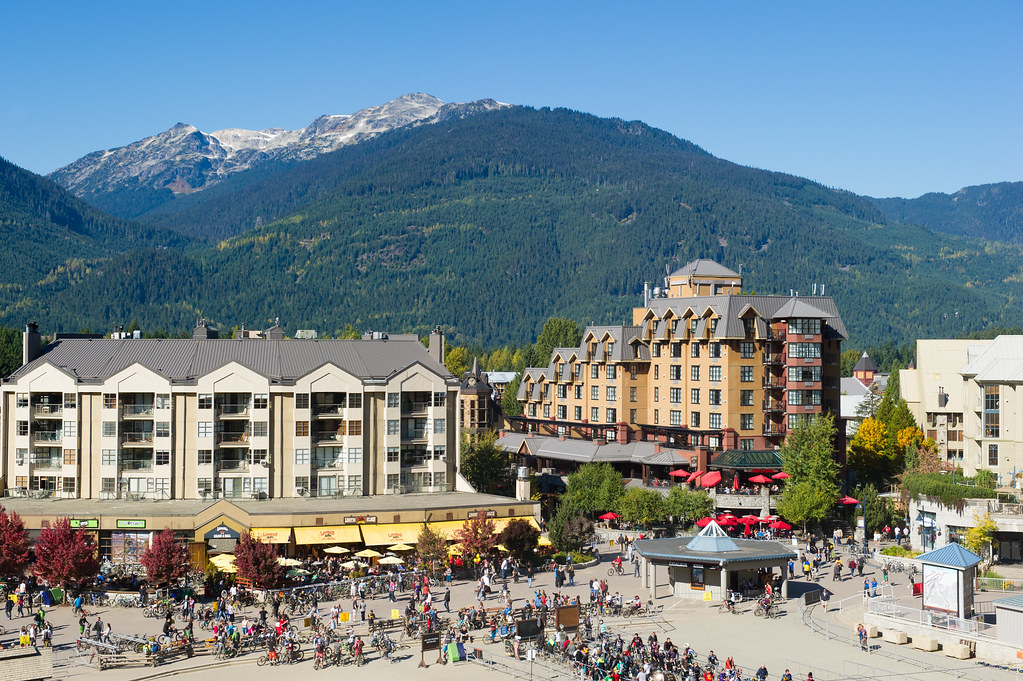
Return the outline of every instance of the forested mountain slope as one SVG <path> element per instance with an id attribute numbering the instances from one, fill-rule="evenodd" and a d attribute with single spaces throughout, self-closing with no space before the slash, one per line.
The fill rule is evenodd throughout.
<path id="1" fill-rule="evenodd" d="M 1023 243 L 1023 182 L 1004 182 L 963 188 L 953 194 L 929 193 L 915 199 L 889 198 L 874 200 L 878 206 L 891 221 L 918 224 L 935 231 L 950 234 L 979 237 L 995 241 Z"/>

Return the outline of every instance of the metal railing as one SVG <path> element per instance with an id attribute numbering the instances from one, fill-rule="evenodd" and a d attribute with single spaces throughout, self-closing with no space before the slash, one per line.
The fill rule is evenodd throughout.
<path id="1" fill-rule="evenodd" d="M 121 410 L 122 415 L 126 417 L 141 416 L 151 417 L 154 412 L 154 405 L 150 404 L 124 404 Z"/>
<path id="2" fill-rule="evenodd" d="M 62 405 L 52 404 L 39 404 L 33 406 L 32 411 L 33 415 L 45 417 L 50 416 L 61 416 L 63 408 Z"/>
<path id="3" fill-rule="evenodd" d="M 122 433 L 121 440 L 122 444 L 152 444 L 154 436 L 152 432 L 127 432 Z"/>
<path id="4" fill-rule="evenodd" d="M 219 433 L 216 438 L 217 444 L 237 444 L 244 445 L 249 443 L 249 433 Z"/>
<path id="5" fill-rule="evenodd" d="M 39 442 L 60 442 L 63 438 L 62 431 L 37 431 L 32 434 L 32 440 Z"/>
<path id="6" fill-rule="evenodd" d="M 250 411 L 249 404 L 222 404 L 217 406 L 217 414 L 222 417 L 243 416 L 248 416 Z"/>
<path id="7" fill-rule="evenodd" d="M 980 590 L 990 591 L 1011 592 L 1019 592 L 1023 591 L 1023 580 L 1018 580 L 1002 578 L 988 578 L 980 577 L 976 579 L 976 588 Z"/>
<path id="8" fill-rule="evenodd" d="M 990 638 L 994 638 L 996 627 L 984 622 L 959 618 L 929 610 L 923 610 L 898 604 L 887 600 L 868 599 L 866 613 L 901 620 L 909 623 Z"/>

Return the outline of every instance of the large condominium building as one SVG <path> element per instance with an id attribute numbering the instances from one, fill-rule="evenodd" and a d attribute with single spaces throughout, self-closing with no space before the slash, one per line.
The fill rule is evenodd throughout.
<path id="1" fill-rule="evenodd" d="M 644 305 L 633 310 L 632 325 L 586 327 L 579 347 L 556 348 L 547 367 L 525 369 L 517 397 L 524 402 L 524 416 L 514 421 L 524 430 L 563 437 L 615 441 L 653 440 L 678 448 L 762 450 L 780 446 L 787 432 L 803 419 L 826 412 L 839 416 L 840 344 L 847 334 L 832 298 L 822 296 L 742 295 L 740 274 L 709 260 L 697 260 L 669 275 L 665 287 L 644 295 Z"/>
<path id="2" fill-rule="evenodd" d="M 1018 473 L 1023 470 L 1023 413 L 1020 387 L 1023 382 L 1023 336 L 999 336 L 992 340 L 918 340 L 915 368 L 900 371 L 900 390 L 914 416 L 926 435 L 937 442 L 946 461 L 961 466 L 969 476 L 980 470 L 990 470 L 998 474 L 1003 484 L 1013 484 Z"/>
<path id="3" fill-rule="evenodd" d="M 412 335 L 353 340 L 284 340 L 282 332 L 268 332 L 265 339 L 219 339 L 213 330 L 201 324 L 190 339 L 103 338 L 60 334 L 44 348 L 34 324 L 24 333 L 24 365 L 2 384 L 0 480 L 9 495 L 44 496 L 77 499 L 257 499 L 450 491 L 455 483 L 459 441 L 458 380 L 445 369 L 442 359 L 443 336 L 437 333 L 429 351 Z"/>

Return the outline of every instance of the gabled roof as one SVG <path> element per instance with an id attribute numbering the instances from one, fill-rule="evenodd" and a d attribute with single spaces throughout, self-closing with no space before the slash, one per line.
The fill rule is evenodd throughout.
<path id="1" fill-rule="evenodd" d="M 877 368 L 865 350 L 857 363 L 854 367 L 854 371 L 865 371 L 876 372 Z"/>
<path id="2" fill-rule="evenodd" d="M 916 559 L 923 563 L 966 569 L 982 562 L 981 557 L 957 543 L 950 543 L 943 547 L 918 556 Z"/>
<path id="3" fill-rule="evenodd" d="M 690 262 L 685 265 L 671 274 L 670 277 L 683 276 L 688 276 L 729 277 L 739 279 L 740 275 L 736 272 L 712 260 L 706 259 L 698 259 Z"/>
<path id="4" fill-rule="evenodd" d="M 991 342 L 968 347 L 969 362 L 961 373 L 982 383 L 1011 382 L 1023 381 L 1023 335 L 1004 335 L 997 337 Z"/>
<path id="5" fill-rule="evenodd" d="M 804 311 L 812 318 L 823 318 L 837 337 L 847 338 L 848 334 L 839 314 L 833 298 L 824 296 L 798 297 L 771 295 L 734 295 L 702 296 L 690 298 L 655 298 L 650 300 L 647 307 L 655 313 L 658 317 L 662 317 L 669 308 L 676 309 L 683 303 L 693 310 L 704 310 L 709 306 L 721 320 L 718 325 L 714 338 L 745 338 L 745 332 L 742 322 L 742 316 L 751 305 L 764 319 L 779 319 L 801 316 L 796 311 Z M 787 314 L 779 313 L 784 309 Z"/>
<path id="6" fill-rule="evenodd" d="M 797 298 L 791 298 L 774 313 L 773 317 L 781 319 L 798 318 L 811 318 L 826 319 L 829 315 L 824 311 L 814 306 L 807 303 L 805 299 Z"/>

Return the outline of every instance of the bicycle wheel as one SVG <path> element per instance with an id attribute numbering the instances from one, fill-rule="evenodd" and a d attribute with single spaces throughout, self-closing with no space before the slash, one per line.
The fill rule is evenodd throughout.
<path id="1" fill-rule="evenodd" d="M 615 575 L 615 571 L 613 568 L 609 568 L 607 571 L 607 575 L 609 576 L 613 576 Z"/>
<path id="2" fill-rule="evenodd" d="M 256 662 L 258 666 L 264 666 L 266 665 L 268 661 L 268 657 L 265 655 L 258 657 Z"/>
<path id="3" fill-rule="evenodd" d="M 764 613 L 762 606 L 758 605 L 755 609 L 754 611 L 754 615 L 759 617 L 763 615 Z"/>

